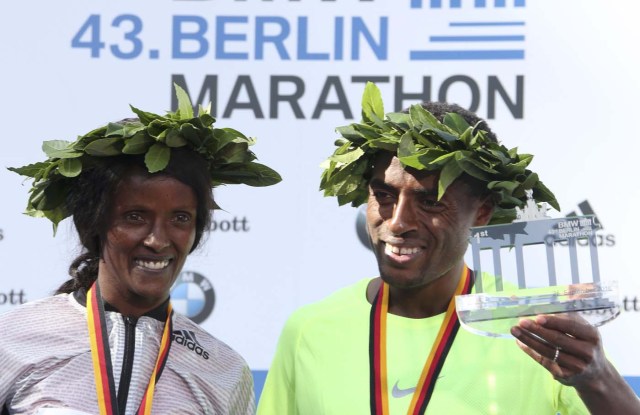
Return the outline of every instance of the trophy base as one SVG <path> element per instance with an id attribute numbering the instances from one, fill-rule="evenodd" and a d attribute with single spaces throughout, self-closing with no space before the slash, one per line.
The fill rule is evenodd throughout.
<path id="1" fill-rule="evenodd" d="M 461 325 L 467 330 L 476 334 L 492 337 L 511 337 L 510 330 L 522 318 L 532 317 L 542 314 L 561 314 L 578 313 L 594 326 L 599 326 L 619 316 L 620 310 L 617 285 L 613 283 L 606 284 L 600 283 L 581 283 L 571 285 L 504 291 L 497 293 L 482 293 L 456 296 L 456 308 Z"/>

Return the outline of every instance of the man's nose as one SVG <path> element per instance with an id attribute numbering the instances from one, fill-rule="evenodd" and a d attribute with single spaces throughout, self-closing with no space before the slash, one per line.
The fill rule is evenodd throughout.
<path id="1" fill-rule="evenodd" d="M 389 224 L 389 231 L 396 235 L 400 235 L 417 229 L 416 213 L 414 204 L 407 198 L 400 196 L 394 206 L 393 212 Z"/>

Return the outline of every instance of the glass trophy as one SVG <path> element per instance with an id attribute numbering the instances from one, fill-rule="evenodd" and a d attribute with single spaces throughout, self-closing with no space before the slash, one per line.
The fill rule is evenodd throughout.
<path id="1" fill-rule="evenodd" d="M 474 294 L 456 296 L 456 309 L 462 326 L 473 333 L 494 337 L 511 337 L 510 330 L 521 318 L 534 317 L 540 314 L 579 313 L 592 325 L 599 326 L 619 316 L 620 306 L 616 281 L 606 283 L 600 280 L 596 232 L 601 227 L 595 215 L 560 218 L 546 217 L 546 206 L 539 207 L 528 194 L 529 199 L 524 209 L 517 209 L 517 218 L 513 223 L 472 228 L 470 240 L 473 268 L 475 276 Z"/>

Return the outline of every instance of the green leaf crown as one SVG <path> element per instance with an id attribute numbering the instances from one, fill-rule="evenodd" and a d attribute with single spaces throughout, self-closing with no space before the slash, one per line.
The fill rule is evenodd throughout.
<path id="1" fill-rule="evenodd" d="M 339 205 L 350 203 L 356 207 L 368 201 L 368 183 L 376 155 L 382 151 L 392 152 L 404 166 L 420 170 L 439 171 L 438 200 L 442 197 L 448 186 L 464 173 L 484 183 L 492 195 L 496 207 L 490 224 L 510 222 L 516 217 L 515 207 L 523 208 L 527 200 L 526 190 L 531 190 L 535 202 L 547 202 L 558 211 L 559 206 L 552 192 L 539 180 L 538 175 L 527 168 L 534 156 L 527 154 L 517 154 L 517 148 L 509 149 L 489 138 L 487 132 L 469 125 L 462 116 L 455 113 L 447 113 L 441 122 L 420 104 L 412 105 L 407 113 L 389 113 L 385 115 L 380 92 L 376 85 L 370 82 L 366 85 L 362 100 L 362 122 L 336 128 L 341 137 L 334 142 L 338 148 L 322 165 L 323 170 L 320 186 L 326 196 L 337 196 Z"/>
<path id="2" fill-rule="evenodd" d="M 55 230 L 59 222 L 71 214 L 66 203 L 66 196 L 73 187 L 75 179 L 85 170 L 95 166 L 97 159 L 112 156 L 131 155 L 144 156 L 144 163 L 150 173 L 160 172 L 168 166 L 172 150 L 185 147 L 201 155 L 208 164 L 212 187 L 224 184 L 244 184 L 252 186 L 266 186 L 278 183 L 282 179 L 278 173 L 267 166 L 254 162 L 257 156 L 248 148 L 257 141 L 232 128 L 213 128 L 215 118 L 210 115 L 210 105 L 205 108 L 199 106 L 198 116 L 194 115 L 193 107 L 187 94 L 179 85 L 174 85 L 178 102 L 178 110 L 163 116 L 143 111 L 130 105 L 137 118 L 112 123 L 89 132 L 73 142 L 59 140 L 45 141 L 41 147 L 48 157 L 45 161 L 21 167 L 8 169 L 22 175 L 33 178 L 26 214 L 36 217 L 45 217 L 53 222 Z"/>

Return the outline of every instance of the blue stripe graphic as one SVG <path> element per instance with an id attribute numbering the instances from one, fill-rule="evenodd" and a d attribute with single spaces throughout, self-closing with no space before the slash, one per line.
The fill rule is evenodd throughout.
<path id="1" fill-rule="evenodd" d="M 410 51 L 410 60 L 520 60 L 524 59 L 524 50 L 444 50 L 440 51 Z"/>
<path id="2" fill-rule="evenodd" d="M 525 35 L 503 35 L 501 36 L 431 36 L 429 41 L 436 42 L 483 42 L 487 41 L 491 42 L 500 41 L 525 41 Z"/>
<path id="3" fill-rule="evenodd" d="M 266 378 L 267 374 L 267 370 L 252 370 L 253 379 L 254 383 L 254 387 L 256 402 L 257 403 L 262 392 Z"/>
<path id="4" fill-rule="evenodd" d="M 449 23 L 449 26 L 454 27 L 468 27 L 489 26 L 525 26 L 525 21 L 514 21 L 510 22 L 506 21 L 507 22 L 453 22 Z"/>
<path id="5" fill-rule="evenodd" d="M 624 376 L 624 378 L 627 382 L 632 388 L 639 397 L 640 397 L 640 376 L 633 376 L 635 377 L 629 376 Z"/>
<path id="6" fill-rule="evenodd" d="M 429 0 L 429 8 L 442 8 L 442 0 Z M 462 0 L 449 0 L 449 8 L 461 8 L 462 4 Z M 497 8 L 504 8 L 508 6 L 506 0 L 494 0 L 493 5 Z M 486 0 L 474 0 L 474 8 L 486 8 L 487 4 Z M 423 0 L 411 0 L 410 7 L 413 8 L 423 8 Z M 525 7 L 526 3 L 526 0 L 513 0 L 513 7 Z"/>

